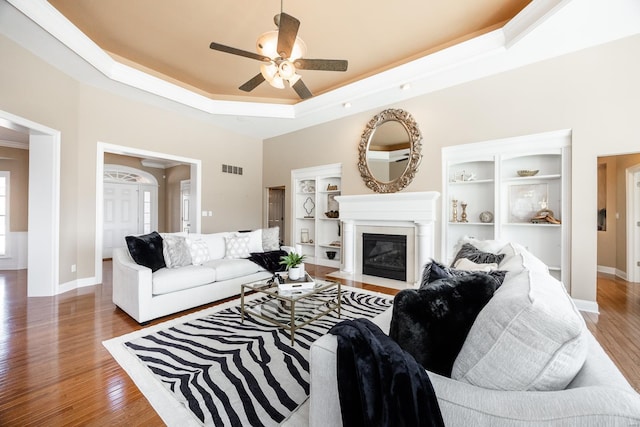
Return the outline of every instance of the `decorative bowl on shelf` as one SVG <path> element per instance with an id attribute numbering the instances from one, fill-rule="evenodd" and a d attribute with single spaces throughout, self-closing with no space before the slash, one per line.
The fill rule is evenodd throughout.
<path id="1" fill-rule="evenodd" d="M 339 211 L 335 210 L 330 210 L 332 211 L 325 212 L 325 215 L 329 218 L 338 218 L 339 216 Z"/>
<path id="2" fill-rule="evenodd" d="M 337 252 L 335 251 L 326 251 L 327 258 L 331 260 L 333 260 L 335 257 Z"/>
<path id="3" fill-rule="evenodd" d="M 482 223 L 489 223 L 493 222 L 494 217 L 491 211 L 484 211 L 480 213 L 479 218 Z"/>
<path id="4" fill-rule="evenodd" d="M 536 175 L 539 171 L 540 170 L 518 170 L 517 172 L 518 176 L 523 177 L 531 177 Z"/>

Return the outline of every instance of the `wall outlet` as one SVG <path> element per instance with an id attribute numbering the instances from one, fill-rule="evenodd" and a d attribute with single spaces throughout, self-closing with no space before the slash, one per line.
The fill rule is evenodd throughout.
<path id="1" fill-rule="evenodd" d="M 72 264 L 74 265 L 71 265 L 71 272 L 74 273 L 76 272 L 76 264 Z"/>

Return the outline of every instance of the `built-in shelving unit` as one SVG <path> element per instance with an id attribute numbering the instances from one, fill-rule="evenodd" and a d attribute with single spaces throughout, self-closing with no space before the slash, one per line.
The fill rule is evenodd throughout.
<path id="1" fill-rule="evenodd" d="M 292 240 L 295 245 L 299 245 L 308 262 L 315 264 L 339 268 L 341 257 L 341 225 L 339 215 L 339 205 L 335 198 L 341 194 L 341 177 L 342 169 L 341 164 L 328 165 L 294 170 L 291 173 L 291 185 L 293 189 L 292 206 L 293 211 Z M 328 252 L 335 252 L 333 259 L 329 258 Z"/>
<path id="2" fill-rule="evenodd" d="M 516 242 L 522 245 L 548 265 L 551 273 L 569 288 L 570 284 L 570 188 L 571 132 L 566 130 L 443 148 L 443 206 L 442 257 L 450 262 L 460 237 L 467 236 L 483 239 L 496 239 Z M 539 171 L 532 176 L 521 176 L 518 171 Z M 536 220 L 535 216 L 547 215 L 547 219 Z M 463 210 L 466 214 L 466 223 L 462 219 Z M 456 204 L 454 217 L 454 199 Z M 550 222 L 554 218 L 558 223 Z"/>

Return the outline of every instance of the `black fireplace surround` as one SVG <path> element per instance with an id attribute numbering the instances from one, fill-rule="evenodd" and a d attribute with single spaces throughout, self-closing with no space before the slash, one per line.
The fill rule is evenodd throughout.
<path id="1" fill-rule="evenodd" d="M 403 235 L 378 234 L 374 233 L 363 233 L 362 270 L 362 274 L 404 281 L 406 281 L 407 273 L 407 236 Z"/>

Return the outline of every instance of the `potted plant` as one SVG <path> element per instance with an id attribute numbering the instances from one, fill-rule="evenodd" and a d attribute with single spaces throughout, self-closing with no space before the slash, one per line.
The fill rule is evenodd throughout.
<path id="1" fill-rule="evenodd" d="M 281 257 L 280 264 L 286 265 L 288 271 L 289 279 L 293 280 L 297 280 L 304 276 L 304 272 L 302 264 L 304 260 L 305 256 L 294 252 L 291 252 L 286 255 Z"/>

